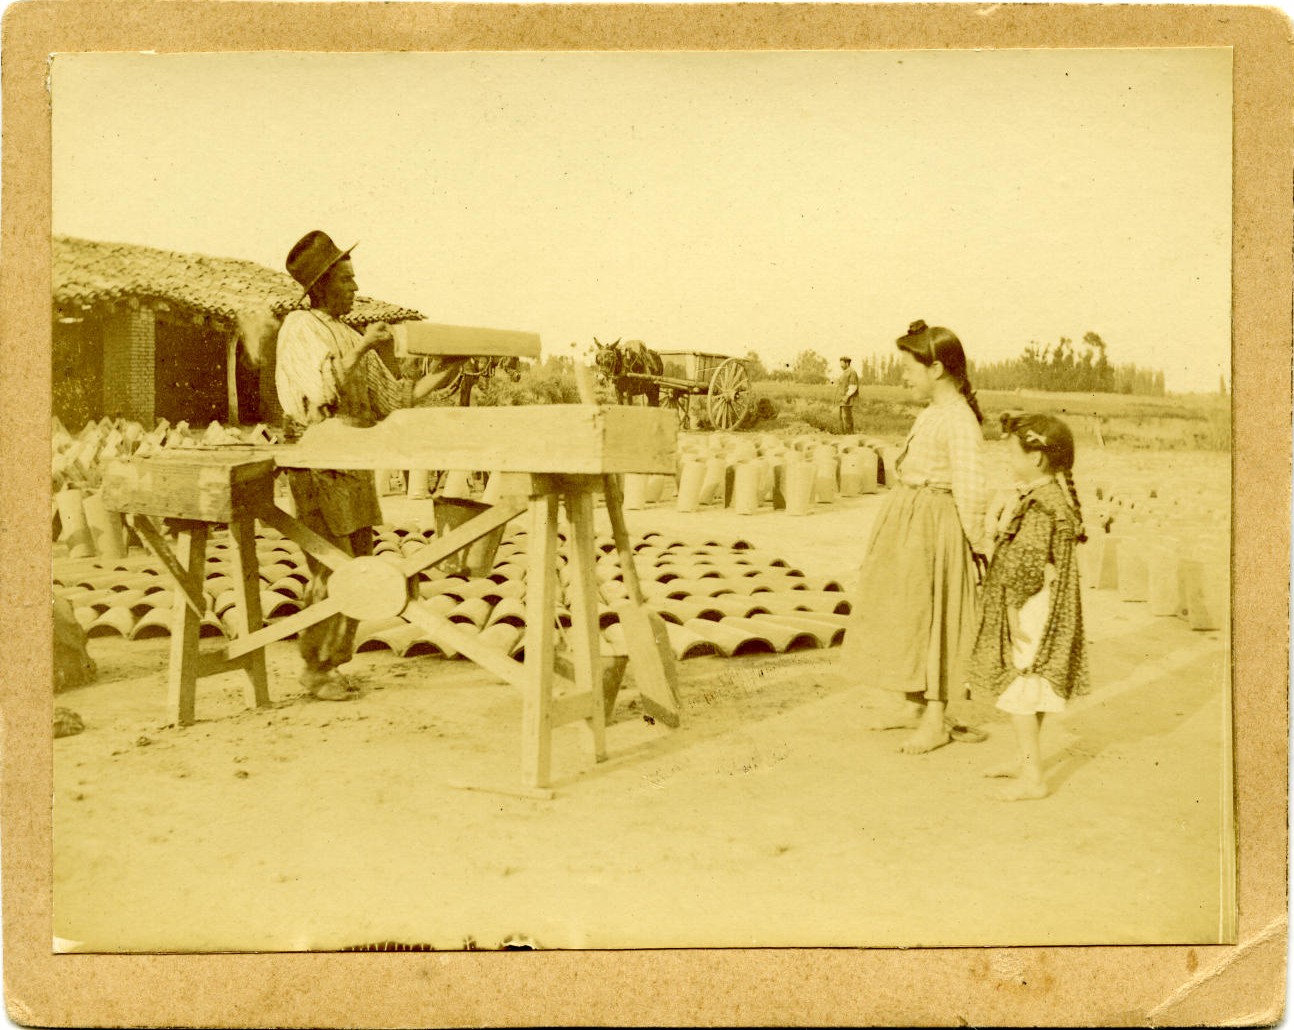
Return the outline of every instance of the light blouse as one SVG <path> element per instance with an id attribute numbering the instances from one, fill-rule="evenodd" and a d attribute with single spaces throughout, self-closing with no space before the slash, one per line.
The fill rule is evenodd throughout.
<path id="1" fill-rule="evenodd" d="M 989 541 L 984 524 L 990 490 L 984 454 L 982 428 L 969 406 L 959 398 L 930 404 L 915 419 L 896 465 L 899 480 L 910 486 L 928 486 L 951 491 L 964 533 L 974 551 L 985 554 Z"/>

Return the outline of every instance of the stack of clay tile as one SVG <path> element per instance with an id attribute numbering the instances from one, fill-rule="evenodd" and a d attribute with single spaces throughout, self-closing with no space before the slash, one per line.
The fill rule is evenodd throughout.
<path id="1" fill-rule="evenodd" d="M 104 467 L 113 459 L 148 455 L 162 450 L 267 445 L 277 441 L 277 432 L 263 425 L 247 428 L 226 427 L 215 421 L 200 431 L 183 422 L 172 425 L 163 418 L 147 433 L 139 422 L 106 418 L 89 422 L 73 437 L 56 417 L 52 420 L 51 519 L 58 528 L 58 540 L 73 558 L 125 559 L 128 533 L 119 514 L 105 510 L 98 495 Z"/>
<path id="2" fill-rule="evenodd" d="M 1227 511 L 1205 509 L 1197 491 L 1184 484 L 1166 484 L 1164 491 L 1150 486 L 1114 493 L 1100 484 L 1084 502 L 1084 515 L 1089 541 L 1080 551 L 1080 569 L 1084 584 L 1091 589 L 1116 591 L 1121 601 L 1147 604 L 1153 615 L 1174 616 L 1185 620 L 1192 630 L 1214 630 L 1226 627 L 1229 617 L 1229 531 Z"/>
<path id="3" fill-rule="evenodd" d="M 772 434 L 711 433 L 680 433 L 678 470 L 675 476 L 626 475 L 624 487 L 626 508 L 631 510 L 673 500 L 678 511 L 693 512 L 714 508 L 730 508 L 738 514 L 754 514 L 761 510 L 784 510 L 793 515 L 806 515 L 841 498 L 877 492 L 883 481 L 884 462 L 893 460 L 892 447 L 852 435 L 803 434 L 787 441 Z"/>

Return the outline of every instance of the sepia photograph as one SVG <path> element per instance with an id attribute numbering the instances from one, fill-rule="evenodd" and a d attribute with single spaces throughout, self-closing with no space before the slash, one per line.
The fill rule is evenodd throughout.
<path id="1" fill-rule="evenodd" d="M 51 506 L 54 619 L 53 950 L 59 953 L 941 946 L 1232 943 L 1236 924 L 1230 680 L 1232 55 L 1226 47 L 1007 51 L 322 53 L 58 53 L 52 60 Z"/>
<path id="2" fill-rule="evenodd" d="M 1271 9 L 1173 5 L 208 3 L 204 0 L 28 1 L 5 10 L 0 362 L 2 829 L 5 1013 L 26 1026 L 1031 1025 L 1268 1025 L 1280 1019 L 1287 960 L 1289 539 L 1294 133 L 1289 21 Z"/>

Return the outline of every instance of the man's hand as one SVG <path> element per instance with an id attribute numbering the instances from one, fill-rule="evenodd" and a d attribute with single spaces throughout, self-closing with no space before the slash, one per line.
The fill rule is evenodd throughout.
<path id="1" fill-rule="evenodd" d="M 393 342 L 394 338 L 388 324 L 382 321 L 371 323 L 366 327 L 362 340 L 363 349 L 368 350 L 385 343 Z"/>
<path id="2" fill-rule="evenodd" d="M 367 326 L 358 346 L 341 358 L 339 364 L 340 378 L 344 381 L 349 379 L 355 372 L 366 354 L 378 347 L 389 343 L 393 344 L 394 339 L 389 327 L 385 322 L 374 322 Z"/>

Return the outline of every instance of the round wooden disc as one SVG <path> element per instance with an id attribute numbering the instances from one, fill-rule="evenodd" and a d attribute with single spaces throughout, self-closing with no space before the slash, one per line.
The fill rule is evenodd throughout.
<path id="1" fill-rule="evenodd" d="M 406 580 L 398 568 L 386 559 L 374 556 L 363 556 L 355 558 L 332 573 L 328 582 L 328 593 L 337 603 L 342 613 L 357 620 L 373 620 L 389 618 L 400 614 L 407 604 L 408 596 Z"/>

